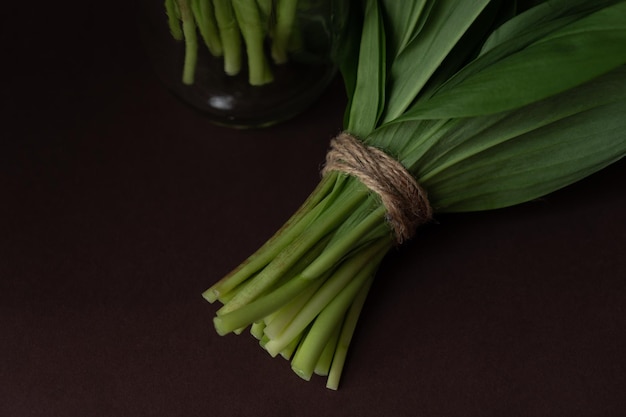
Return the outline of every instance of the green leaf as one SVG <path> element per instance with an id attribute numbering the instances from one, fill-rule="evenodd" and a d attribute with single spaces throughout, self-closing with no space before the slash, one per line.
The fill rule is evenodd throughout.
<path id="1" fill-rule="evenodd" d="M 404 2 L 393 0 L 382 0 L 385 19 L 384 19 L 387 30 L 387 44 L 388 56 L 395 58 L 413 41 L 424 25 L 427 17 L 435 2 L 432 0 L 419 0 Z"/>
<path id="2" fill-rule="evenodd" d="M 364 136 L 374 129 L 380 116 L 385 100 L 385 94 L 384 87 L 386 70 L 385 69 L 385 33 L 378 0 L 367 0 L 365 6 L 363 30 L 360 46 L 360 50 L 356 72 L 356 81 L 350 107 L 347 114 L 347 130 L 358 136 Z"/>
<path id="3" fill-rule="evenodd" d="M 501 44 L 521 37 L 525 37 L 528 33 L 537 31 L 539 28 L 548 26 L 548 29 L 553 30 L 562 25 L 575 20 L 594 11 L 618 2 L 618 0 L 547 0 L 527 10 L 514 18 L 507 21 L 497 29 L 493 31 L 483 46 L 482 54 Z"/>
<path id="4" fill-rule="evenodd" d="M 626 153 L 626 120 L 623 116 L 626 112 L 626 67 L 622 67 L 591 82 L 562 94 L 506 114 L 468 119 L 445 132 L 446 139 L 436 141 L 412 168 L 419 181 L 428 191 L 433 205 L 440 211 L 464 211 L 493 209 L 529 201 L 570 184 L 622 158 Z"/>
<path id="5" fill-rule="evenodd" d="M 543 196 L 575 182 L 623 158 L 626 145 L 623 134 L 626 124 L 622 116 L 626 111 L 626 102 L 622 101 L 614 104 L 594 109 L 571 119 L 565 119 L 549 127 L 536 131 L 505 147 L 496 147 L 463 164 L 465 169 L 458 172 L 464 181 L 453 181 L 432 186 L 438 192 L 430 194 L 437 203 L 436 209 L 441 212 L 488 210 L 523 203 Z M 564 147 L 563 135 L 569 135 L 569 142 Z M 593 141 L 598 137 L 602 137 L 603 141 Z"/>
<path id="6" fill-rule="evenodd" d="M 410 106 L 419 92 L 473 22 L 488 4 L 489 0 L 467 0 L 463 1 L 441 0 L 435 3 L 417 37 L 410 42 L 398 57 L 391 64 L 387 86 L 387 106 L 383 115 L 382 122 L 387 122 L 399 117 Z"/>
<path id="7" fill-rule="evenodd" d="M 456 82 L 454 78 L 429 100 L 419 103 L 405 114 L 404 119 L 470 117 L 510 110 L 545 98 L 577 86 L 626 63 L 626 2 L 621 2 L 573 22 L 534 42 L 527 47 L 476 72 L 475 67 L 467 66 L 458 76 L 461 82 Z M 490 60 L 489 51 L 477 60 Z"/>
<path id="8" fill-rule="evenodd" d="M 351 1 L 346 7 L 348 8 L 345 17 L 345 26 L 343 32 L 340 36 L 341 42 L 341 46 L 337 48 L 334 54 L 340 72 L 343 79 L 344 86 L 348 100 L 344 116 L 344 126 L 348 126 L 349 122 L 349 113 L 353 100 L 354 93 L 356 88 L 359 48 L 362 33 L 363 15 L 363 11 L 359 4 Z"/>
<path id="9" fill-rule="evenodd" d="M 485 40 L 494 29 L 514 16 L 516 11 L 516 2 L 507 0 L 492 0 L 490 3 L 474 21 L 457 42 L 436 71 L 429 79 L 425 86 L 420 91 L 414 103 L 429 99 L 439 88 L 465 65 L 478 55 Z"/>

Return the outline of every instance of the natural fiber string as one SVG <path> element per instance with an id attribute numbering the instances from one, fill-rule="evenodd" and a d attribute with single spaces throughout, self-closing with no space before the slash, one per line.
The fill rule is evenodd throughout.
<path id="1" fill-rule="evenodd" d="M 395 235 L 398 244 L 402 243 L 413 236 L 418 226 L 427 222 L 432 218 L 432 210 L 425 191 L 405 168 L 402 164 L 382 151 L 374 147 L 366 145 L 350 134 L 343 132 L 331 140 L 331 146 L 326 156 L 326 162 L 321 174 L 333 171 L 343 172 L 357 178 L 369 189 L 379 195 L 387 213 L 387 220 Z"/>

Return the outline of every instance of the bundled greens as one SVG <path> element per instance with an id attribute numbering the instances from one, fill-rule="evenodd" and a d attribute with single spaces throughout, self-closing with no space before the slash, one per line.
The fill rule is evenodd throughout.
<path id="1" fill-rule="evenodd" d="M 428 194 L 428 202 L 434 213 L 488 210 L 526 202 L 566 186 L 624 157 L 626 149 L 626 1 L 546 0 L 526 10 L 516 9 L 515 2 L 480 0 L 364 0 L 362 9 L 354 11 L 350 35 L 341 65 L 349 100 L 344 123 L 345 134 L 358 140 L 369 149 L 381 150 L 402 164 Z M 213 321 L 218 334 L 239 333 L 247 327 L 270 355 L 288 358 L 295 373 L 307 380 L 316 374 L 328 376 L 327 387 L 337 389 L 347 351 L 361 309 L 381 260 L 399 241 L 395 227 L 390 226 L 388 209 L 379 196 L 354 175 L 329 168 L 306 202 L 264 246 L 202 295 L 209 301 L 223 303 Z M 415 213 L 422 223 L 428 221 L 430 213 Z"/>
<path id="2" fill-rule="evenodd" d="M 216 57 L 223 57 L 225 73 L 232 76 L 239 74 L 246 59 L 248 72 L 248 80 L 251 85 L 263 85 L 273 81 L 273 75 L 269 60 L 276 64 L 285 64 L 288 60 L 288 51 L 297 45 L 297 38 L 293 36 L 298 0 L 165 0 L 165 9 L 171 34 L 177 40 L 185 42 L 185 55 L 182 78 L 183 83 L 193 85 L 199 46 L 198 36 L 211 54 Z M 271 45 L 269 54 L 265 46 L 268 39 Z"/>

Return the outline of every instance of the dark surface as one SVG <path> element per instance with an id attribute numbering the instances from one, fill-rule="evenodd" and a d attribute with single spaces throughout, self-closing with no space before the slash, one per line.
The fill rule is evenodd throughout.
<path id="1" fill-rule="evenodd" d="M 618 164 L 575 185 L 536 202 L 494 212 L 437 217 L 439 221 L 385 261 L 363 313 L 338 393 L 324 389 L 322 377 L 305 383 L 292 373 L 284 359 L 271 359 L 249 335 L 219 337 L 213 332 L 211 319 L 216 307 L 202 300 L 200 293 L 242 260 L 278 227 L 314 187 L 329 138 L 340 129 L 344 99 L 339 82 L 307 113 L 287 123 L 261 131 L 239 131 L 216 127 L 171 96 L 153 76 L 138 41 L 133 11 L 92 6 L 76 15 L 72 1 L 39 6 L 27 13 L 11 2 L 0 30 L 5 68 L 0 157 L 0 416 L 396 416 L 621 416 L 626 412 L 626 292 L 624 162 Z"/>

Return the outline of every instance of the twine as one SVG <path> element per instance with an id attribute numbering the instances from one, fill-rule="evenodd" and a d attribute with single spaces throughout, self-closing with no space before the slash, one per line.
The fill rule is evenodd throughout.
<path id="1" fill-rule="evenodd" d="M 350 134 L 343 132 L 331 140 L 331 146 L 326 156 L 326 162 L 322 171 L 323 175 L 332 171 L 339 171 L 353 176 L 360 180 L 367 188 L 379 195 L 386 210 L 386 218 L 395 235 L 396 241 L 399 245 L 412 237 L 419 226 L 429 221 L 432 217 L 432 209 L 427 198 L 427 193 L 401 163 L 377 148 L 366 145 Z"/>

